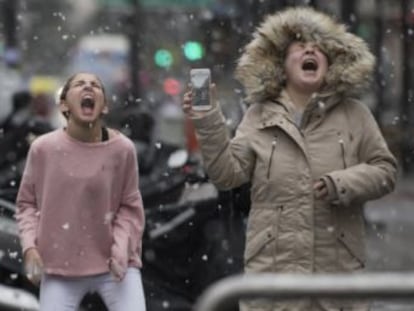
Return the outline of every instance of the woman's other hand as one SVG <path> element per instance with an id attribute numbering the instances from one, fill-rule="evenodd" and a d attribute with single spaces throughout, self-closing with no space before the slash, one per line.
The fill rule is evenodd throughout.
<path id="1" fill-rule="evenodd" d="M 324 180 L 319 180 L 315 182 L 313 187 L 314 193 L 314 195 L 316 199 L 320 199 L 322 200 L 327 198 L 328 196 L 328 188 Z"/>

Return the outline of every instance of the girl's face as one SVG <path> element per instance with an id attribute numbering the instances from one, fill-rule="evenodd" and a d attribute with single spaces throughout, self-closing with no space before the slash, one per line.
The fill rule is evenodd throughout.
<path id="1" fill-rule="evenodd" d="M 293 42 L 288 48 L 285 63 L 285 69 L 287 81 L 287 87 L 292 87 L 301 92 L 315 92 L 319 90 L 324 82 L 324 78 L 328 70 L 328 60 L 326 56 L 315 43 L 309 42 L 306 43 L 302 42 Z"/>
<path id="2" fill-rule="evenodd" d="M 90 124 L 95 122 L 100 119 L 101 115 L 107 113 L 108 109 L 102 84 L 100 80 L 93 74 L 85 73 L 80 73 L 75 75 L 69 83 L 67 92 L 65 98 L 61 100 L 61 111 L 69 114 L 69 121 L 72 120 L 79 123 Z"/>

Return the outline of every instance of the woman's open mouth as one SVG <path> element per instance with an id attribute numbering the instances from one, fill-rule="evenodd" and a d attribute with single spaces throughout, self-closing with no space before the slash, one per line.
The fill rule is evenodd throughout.
<path id="1" fill-rule="evenodd" d="M 310 71 L 313 72 L 317 71 L 318 67 L 318 63 L 313 59 L 306 59 L 302 64 L 302 70 L 306 71 Z"/>

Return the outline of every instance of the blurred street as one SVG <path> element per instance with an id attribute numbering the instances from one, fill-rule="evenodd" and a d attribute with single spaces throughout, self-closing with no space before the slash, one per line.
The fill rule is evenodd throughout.
<path id="1" fill-rule="evenodd" d="M 379 200 L 370 202 L 366 208 L 366 218 L 369 224 L 367 243 L 368 269 L 378 271 L 406 271 L 413 270 L 414 266 L 414 248 L 411 247 L 414 234 L 414 175 L 399 178 L 395 192 Z M 413 301 L 406 302 L 388 301 L 374 303 L 373 311 L 410 311 L 414 310 Z"/>
<path id="2" fill-rule="evenodd" d="M 389 271 L 412 270 L 414 267 L 414 248 L 408 247 L 411 243 L 414 232 L 414 207 L 413 203 L 414 199 L 414 176 L 409 176 L 399 180 L 395 191 L 382 199 L 370 202 L 366 208 L 366 217 L 369 223 L 367 250 L 369 266 L 371 270 L 385 270 Z"/>

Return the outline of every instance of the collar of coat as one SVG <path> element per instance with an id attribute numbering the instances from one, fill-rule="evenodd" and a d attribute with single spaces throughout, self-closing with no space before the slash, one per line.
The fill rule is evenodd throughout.
<path id="1" fill-rule="evenodd" d="M 285 90 L 282 90 L 277 100 L 269 101 L 271 100 L 266 101 L 266 105 L 261 105 L 260 121 L 257 126 L 258 129 L 263 129 L 267 127 L 278 126 L 282 128 L 291 127 L 285 123 L 290 122 L 294 127 L 294 123 L 291 119 L 293 107 Z M 334 91 L 321 94 L 314 94 L 307 105 L 302 117 L 305 121 L 313 113 L 317 114 L 319 119 L 323 120 L 326 114 L 329 110 L 340 102 L 340 97 Z"/>
<path id="2" fill-rule="evenodd" d="M 236 69 L 236 77 L 243 85 L 247 96 L 245 100 L 249 103 L 263 103 L 277 100 L 284 85 L 284 61 L 287 48 L 294 41 L 316 42 L 327 56 L 330 64 L 321 93 L 335 93 L 343 97 L 358 97 L 366 91 L 372 81 L 375 58 L 364 41 L 360 38 L 346 31 L 345 26 L 336 22 L 332 17 L 308 7 L 297 7 L 286 9 L 266 18 L 253 34 L 253 38 L 246 46 L 243 53 L 238 61 Z"/>

